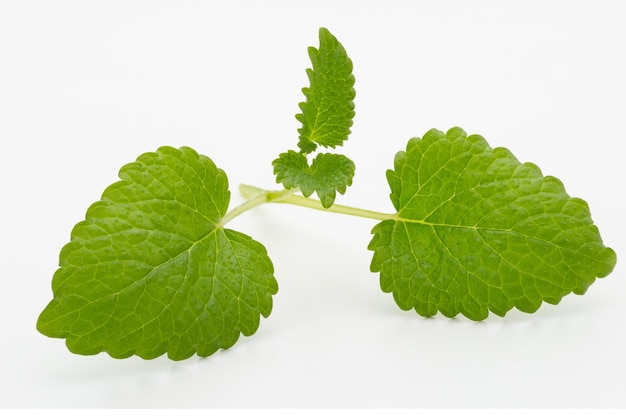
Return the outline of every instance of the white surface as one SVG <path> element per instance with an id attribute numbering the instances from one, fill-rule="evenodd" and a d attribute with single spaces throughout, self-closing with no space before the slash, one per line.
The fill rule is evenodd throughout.
<path id="1" fill-rule="evenodd" d="M 7 407 L 626 407 L 626 286 L 621 259 L 624 249 L 624 116 L 626 112 L 625 11 L 620 1 L 420 2 L 317 1 L 313 2 L 96 2 L 0 1 L 0 171 L 2 284 L 0 405 Z M 618 251 L 618 265 L 612 275 L 595 283 L 584 297 L 567 296 L 559 306 L 544 306 L 534 316 L 516 312 L 480 323 L 440 317 L 425 319 L 396 307 L 391 295 L 380 292 L 377 275 L 368 272 L 371 253 L 366 248 L 374 222 L 283 206 L 264 206 L 237 219 L 231 225 L 264 243 L 273 259 L 280 287 L 271 316 L 262 322 L 258 333 L 209 358 L 172 362 L 165 358 L 114 360 L 104 354 L 85 358 L 68 353 L 63 340 L 46 338 L 35 331 L 35 319 L 51 297 L 50 282 L 70 230 L 116 175 L 120 166 L 161 145 L 190 146 L 209 156 L 228 173 L 236 204 L 239 182 L 275 188 L 270 162 L 278 153 L 295 147 L 300 88 L 306 85 L 307 46 L 316 45 L 318 26 L 328 27 L 346 47 L 355 64 L 357 115 L 352 135 L 344 149 L 358 164 L 354 185 L 338 203 L 391 212 L 384 172 L 411 136 L 420 136 L 432 126 L 444 130 L 455 125 L 485 136 L 492 146 L 507 146 L 520 160 L 536 162 L 545 173 L 561 178 L 570 194 L 586 199 L 606 244 Z"/>

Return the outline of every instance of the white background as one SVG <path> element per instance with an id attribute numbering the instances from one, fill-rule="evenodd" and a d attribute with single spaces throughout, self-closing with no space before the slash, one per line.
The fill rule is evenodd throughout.
<path id="1" fill-rule="evenodd" d="M 620 255 L 625 253 L 624 155 L 626 102 L 626 30 L 624 4 L 618 1 L 440 1 L 436 2 L 360 1 L 172 1 L 42 2 L 0 0 L 0 230 L 1 282 L 0 405 L 7 407 L 614 407 L 626 407 L 626 283 Z M 366 249 L 374 222 L 286 206 L 265 206 L 239 217 L 230 225 L 264 243 L 273 260 L 280 287 L 271 317 L 262 321 L 258 333 L 208 358 L 173 362 L 166 358 L 114 360 L 104 354 L 88 357 L 71 354 L 61 340 L 44 337 L 35 330 L 36 318 L 51 298 L 50 284 L 60 249 L 67 241 L 72 227 L 116 176 L 120 166 L 162 145 L 189 146 L 210 157 L 228 173 L 235 205 L 241 201 L 236 188 L 240 182 L 276 188 L 270 162 L 281 152 L 296 146 L 297 111 L 309 64 L 306 47 L 317 44 L 318 27 L 328 27 L 345 46 L 354 63 L 357 95 L 354 131 L 344 150 L 357 164 L 355 183 L 337 202 L 386 212 L 393 211 L 384 174 L 408 139 L 435 127 L 444 130 L 456 125 L 485 136 L 492 146 L 506 146 L 522 161 L 533 161 L 548 175 L 560 177 L 571 195 L 585 198 L 606 244 L 618 252 L 618 265 L 610 277 L 597 281 L 583 297 L 569 295 L 557 306 L 545 305 L 533 316 L 516 311 L 478 323 L 465 319 L 425 318 L 397 309 L 391 295 L 380 292 L 377 275 L 368 272 L 371 253 Z"/>

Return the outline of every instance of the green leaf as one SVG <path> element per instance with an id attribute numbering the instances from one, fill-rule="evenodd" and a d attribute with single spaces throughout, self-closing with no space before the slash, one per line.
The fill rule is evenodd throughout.
<path id="1" fill-rule="evenodd" d="M 347 186 L 351 186 L 356 164 L 344 155 L 332 154 L 317 154 L 310 167 L 304 154 L 293 151 L 279 154 L 279 158 L 273 161 L 274 171 L 277 177 L 277 182 L 282 184 L 288 189 L 299 188 L 305 197 L 309 197 L 313 192 L 317 193 L 323 207 L 328 208 L 333 205 L 337 191 L 344 195 Z"/>
<path id="2" fill-rule="evenodd" d="M 353 69 L 352 63 L 343 47 L 338 41 L 327 29 L 321 28 L 319 32 L 320 45 L 319 49 L 309 47 L 309 54 L 312 64 L 312 69 L 306 70 L 311 86 L 302 90 L 306 98 L 305 102 L 300 103 L 301 113 L 296 115 L 297 120 L 301 122 L 302 126 L 299 130 L 299 146 L 302 152 L 309 153 L 317 149 L 317 144 L 333 148 L 341 146 L 348 137 L 354 114 L 354 99 L 355 95 Z"/>
<path id="3" fill-rule="evenodd" d="M 412 139 L 404 152 L 396 154 L 393 170 L 388 171 L 392 202 L 397 211 L 396 219 L 380 222 L 373 230 L 374 236 L 369 247 L 374 253 L 371 265 L 372 272 L 379 272 L 383 291 L 392 292 L 397 305 L 406 310 L 413 308 L 422 316 L 432 316 L 439 312 L 450 318 L 460 313 L 473 320 L 484 320 L 490 311 L 501 316 L 514 307 L 525 312 L 535 312 L 545 302 L 556 304 L 568 293 L 583 294 L 596 278 L 608 275 L 616 264 L 616 253 L 604 246 L 598 230 L 592 221 L 587 204 L 582 199 L 569 197 L 559 179 L 543 175 L 538 167 L 530 163 L 521 163 L 505 148 L 492 149 L 483 138 L 477 135 L 467 136 L 461 129 L 455 128 L 445 133 L 432 129 L 421 139 Z"/>
<path id="4" fill-rule="evenodd" d="M 261 314 L 266 318 L 272 311 L 272 295 L 278 292 L 272 265 L 263 246 L 244 234 L 224 228 L 219 224 L 228 207 L 230 195 L 226 175 L 209 159 L 186 147 L 178 149 L 163 147 L 156 152 L 143 154 L 135 162 L 124 166 L 119 173 L 121 180 L 106 188 L 101 199 L 88 209 L 85 220 L 74 226 L 70 242 L 60 252 L 60 266 L 52 280 L 53 299 L 41 314 L 37 323 L 40 332 L 51 337 L 65 338 L 69 350 L 81 354 L 95 354 L 104 350 L 113 357 L 124 358 L 134 354 L 147 359 L 167 353 L 171 359 L 180 360 L 194 355 L 207 356 L 222 348 L 228 348 L 238 340 L 240 334 L 251 335 L 258 329 Z"/>

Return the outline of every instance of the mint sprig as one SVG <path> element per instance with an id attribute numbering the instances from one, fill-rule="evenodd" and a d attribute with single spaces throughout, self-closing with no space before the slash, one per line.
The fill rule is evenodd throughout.
<path id="1" fill-rule="evenodd" d="M 319 154 L 309 163 L 308 155 L 317 150 L 318 146 L 334 148 L 343 144 L 347 140 L 354 115 L 355 80 L 352 71 L 352 63 L 341 43 L 324 27 L 319 30 L 320 49 L 309 47 L 309 54 L 313 68 L 306 70 L 311 86 L 302 90 L 306 98 L 305 102 L 300 103 L 301 113 L 295 116 L 303 125 L 298 131 L 300 135 L 298 145 L 300 152 L 290 151 L 280 154 L 278 158 L 272 162 L 277 183 L 281 184 L 287 189 L 299 189 L 302 194 L 307 197 L 316 192 L 324 208 L 329 208 L 334 202 L 337 192 L 344 194 L 347 186 L 351 186 L 355 168 L 354 162 L 344 155 L 327 153 Z"/>
<path id="2" fill-rule="evenodd" d="M 52 279 L 53 298 L 38 318 L 37 330 L 50 337 L 65 338 L 70 351 L 86 355 L 106 352 L 117 359 L 135 355 L 148 359 L 165 354 L 174 360 L 207 355 L 232 346 L 241 335 L 252 335 L 272 309 L 272 297 L 278 289 L 271 261 L 263 245 L 245 234 L 225 227 L 232 219 L 263 203 L 281 203 L 378 220 L 373 230 L 371 271 L 380 273 L 382 291 L 391 292 L 399 307 L 428 317 L 439 313 L 450 318 L 461 314 L 472 320 L 485 320 L 490 312 L 503 316 L 513 307 L 531 314 L 544 302 L 556 304 L 569 293 L 583 294 L 596 279 L 607 276 L 616 265 L 616 253 L 604 245 L 585 201 L 568 195 L 562 183 L 530 163 L 520 163 L 508 149 L 490 147 L 484 138 L 454 128 L 445 133 L 434 129 L 408 143 L 405 150 L 396 154 L 393 168 L 386 173 L 394 212 L 384 213 L 334 203 L 338 193 L 343 194 L 352 183 L 356 164 L 344 155 L 318 152 L 318 147 L 335 148 L 347 140 L 354 115 L 352 63 L 336 38 L 322 27 L 319 48 L 311 48 L 310 87 L 303 89 L 307 101 L 300 104 L 298 150 L 283 152 L 272 163 L 277 182 L 285 188 L 273 191 L 247 185 L 238 187 L 247 200 L 231 209 L 227 176 L 210 159 L 189 148 L 162 147 L 121 168 L 119 181 L 107 188 L 72 231 L 70 242 L 61 249 L 59 267 Z"/>

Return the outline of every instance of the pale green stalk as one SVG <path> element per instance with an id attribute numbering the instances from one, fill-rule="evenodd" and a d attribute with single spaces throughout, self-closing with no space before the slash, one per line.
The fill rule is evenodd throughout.
<path id="1" fill-rule="evenodd" d="M 295 194 L 295 190 L 278 190 L 274 191 L 266 190 L 251 185 L 241 184 L 239 187 L 240 193 L 248 200 L 226 213 L 219 225 L 222 226 L 241 214 L 255 207 L 265 203 L 289 204 L 327 212 L 335 213 L 378 220 L 383 220 L 394 219 L 396 215 L 336 204 L 328 208 L 324 208 L 319 200 L 305 197 L 301 195 Z"/>

